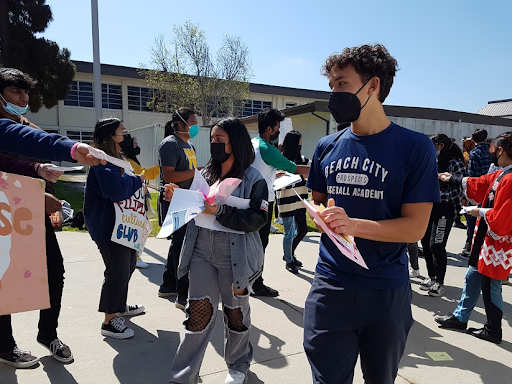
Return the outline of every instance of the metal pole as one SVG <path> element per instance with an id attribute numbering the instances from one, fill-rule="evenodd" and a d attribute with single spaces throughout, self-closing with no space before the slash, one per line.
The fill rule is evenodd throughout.
<path id="1" fill-rule="evenodd" d="M 96 121 L 100 120 L 102 116 L 102 101 L 101 78 L 100 53 L 99 46 L 99 33 L 98 10 L 98 0 L 91 0 L 92 31 L 93 49 L 93 66 L 94 84 L 93 86 Z"/>

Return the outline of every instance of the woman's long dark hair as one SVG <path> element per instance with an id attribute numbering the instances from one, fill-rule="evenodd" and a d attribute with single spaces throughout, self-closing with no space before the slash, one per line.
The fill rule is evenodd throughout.
<path id="1" fill-rule="evenodd" d="M 234 158 L 234 162 L 230 170 L 222 179 L 231 177 L 236 178 L 242 178 L 246 170 L 253 162 L 255 158 L 255 154 L 250 137 L 244 124 L 238 118 L 227 118 L 216 123 L 214 127 L 216 126 L 221 128 L 228 134 Z M 204 174 L 206 179 L 210 185 L 221 179 L 221 163 L 211 158 L 210 159 L 204 169 Z"/>
<path id="2" fill-rule="evenodd" d="M 120 119 L 113 117 L 105 118 L 100 120 L 96 123 L 93 135 L 93 141 L 92 146 L 102 150 L 109 155 L 118 158 L 123 158 L 120 152 L 119 147 L 116 147 L 116 144 L 113 138 L 117 129 L 121 123 Z"/>
<path id="3" fill-rule="evenodd" d="M 463 154 L 461 150 L 456 143 L 455 143 L 446 135 L 442 133 L 439 133 L 431 137 L 431 139 L 435 145 L 443 144 L 443 148 L 442 148 L 438 157 L 438 172 L 448 172 L 449 161 L 453 159 L 457 159 L 464 163 L 464 159 Z"/>
<path id="4" fill-rule="evenodd" d="M 282 152 L 285 157 L 290 160 L 298 164 L 302 164 L 301 148 L 299 144 L 302 136 L 300 132 L 295 130 L 292 130 L 286 134 L 282 147 Z"/>

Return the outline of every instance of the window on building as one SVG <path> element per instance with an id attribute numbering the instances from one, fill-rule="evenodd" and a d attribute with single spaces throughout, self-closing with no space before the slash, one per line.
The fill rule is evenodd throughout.
<path id="1" fill-rule="evenodd" d="M 93 82 L 72 81 L 70 86 L 70 90 L 67 95 L 64 101 L 65 105 L 73 106 L 90 107 L 94 107 Z"/>
<path id="2" fill-rule="evenodd" d="M 241 115 L 242 117 L 246 117 L 251 116 L 257 114 L 264 109 L 272 107 L 272 103 L 270 101 L 252 100 L 244 100 L 243 102 L 243 106 Z"/>
<path id="3" fill-rule="evenodd" d="M 92 82 L 72 81 L 69 91 L 64 101 L 64 104 L 69 106 L 94 107 L 94 97 L 93 84 Z M 108 109 L 122 109 L 122 92 L 121 85 L 106 84 L 102 84 L 102 107 Z"/>
<path id="4" fill-rule="evenodd" d="M 145 111 L 150 111 L 150 108 L 148 106 L 148 102 L 152 101 L 153 94 L 153 90 L 149 88 L 141 87 L 128 86 L 128 109 L 132 110 Z"/>
<path id="5" fill-rule="evenodd" d="M 286 102 L 285 104 L 285 108 L 289 108 L 297 106 L 297 103 L 291 102 Z"/>
<path id="6" fill-rule="evenodd" d="M 118 110 L 122 109 L 122 90 L 121 85 L 106 84 L 102 84 L 102 108 L 111 109 L 118 109 Z"/>
<path id="7" fill-rule="evenodd" d="M 73 140 L 83 142 L 89 144 L 92 142 L 93 136 L 93 132 L 91 131 L 68 130 L 67 130 L 66 132 L 66 136 Z"/>

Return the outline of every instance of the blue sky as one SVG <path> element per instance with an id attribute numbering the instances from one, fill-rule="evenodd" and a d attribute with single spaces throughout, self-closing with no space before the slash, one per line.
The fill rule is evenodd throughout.
<path id="1" fill-rule="evenodd" d="M 346 47 L 369 43 L 383 43 L 398 61 L 400 69 L 385 104 L 436 108 L 470 112 L 474 112 L 486 105 L 488 101 L 512 98 L 512 2 L 504 0 L 396 0 L 364 1 L 344 0 L 316 1 L 262 0 L 253 2 L 240 0 L 205 1 L 145 0 L 99 0 L 100 54 L 102 63 L 136 67 L 150 61 L 149 50 L 160 33 L 171 41 L 173 25 L 191 21 L 205 31 L 208 42 L 214 52 L 220 45 L 223 35 L 237 35 L 247 44 L 250 52 L 253 73 L 252 82 L 273 85 L 328 91 L 327 81 L 320 73 L 320 68 L 327 56 Z M 72 60 L 92 61 L 91 13 L 89 0 L 46 0 L 52 9 L 54 20 L 42 36 L 70 49 Z"/>

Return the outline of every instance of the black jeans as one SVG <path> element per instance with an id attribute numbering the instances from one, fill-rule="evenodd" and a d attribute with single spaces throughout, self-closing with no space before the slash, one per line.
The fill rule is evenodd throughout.
<path id="1" fill-rule="evenodd" d="M 101 254 L 105 265 L 104 279 L 101 292 L 99 307 L 99 312 L 110 314 L 118 312 L 123 312 L 126 310 L 128 289 L 129 282 L 132 274 L 135 269 L 136 261 L 136 250 L 124 246 L 110 241 L 105 243 L 96 243 Z"/>
<path id="2" fill-rule="evenodd" d="M 181 250 L 186 232 L 187 224 L 180 228 L 171 235 L 171 243 L 168 251 L 167 260 L 162 280 L 163 280 L 161 286 L 164 286 L 176 292 L 181 296 L 188 296 L 189 279 L 187 274 L 178 280 L 177 276 L 177 272 Z M 159 221 L 164 222 L 170 203 L 164 200 L 162 195 L 160 192 L 159 199 Z"/>
<path id="3" fill-rule="evenodd" d="M 469 244 L 468 251 L 471 249 L 471 246 L 474 233 L 474 229 L 476 225 L 477 218 L 473 216 L 466 214 L 465 217 L 466 217 L 467 229 L 467 233 L 466 244 Z"/>
<path id="4" fill-rule="evenodd" d="M 63 259 L 51 221 L 46 216 L 45 220 L 46 234 L 46 247 L 50 308 L 41 310 L 38 326 L 39 331 L 37 337 L 44 340 L 54 340 L 57 336 L 58 318 L 59 318 L 64 281 L 64 272 Z M 16 344 L 13 336 L 11 320 L 11 315 L 0 316 L 0 352 L 7 352 L 12 351 Z"/>
<path id="5" fill-rule="evenodd" d="M 501 325 L 503 314 L 502 309 L 499 307 L 492 301 L 491 284 L 492 279 L 488 276 L 482 275 L 482 281 L 481 283 L 482 293 L 487 320 L 485 327 L 489 332 L 492 336 L 500 338 L 502 337 L 502 330 Z"/>
<path id="6" fill-rule="evenodd" d="M 443 284 L 447 266 L 447 259 L 446 244 L 453 224 L 455 211 L 453 203 L 438 203 L 433 205 L 431 214 L 425 234 L 421 241 L 425 260 L 429 277 L 436 280 L 438 283 Z"/>
<path id="7" fill-rule="evenodd" d="M 274 201 L 269 201 L 267 221 L 265 225 L 259 230 L 259 234 L 261 242 L 263 246 L 264 251 L 265 251 L 269 241 L 270 228 L 272 223 L 272 216 L 274 205 Z M 255 290 L 259 289 L 263 287 L 263 278 L 261 274 L 253 283 L 253 289 Z M 262 272 L 263 274 L 263 266 L 262 268 Z"/>
<path id="8" fill-rule="evenodd" d="M 293 241 L 292 245 L 292 249 L 293 255 L 295 255 L 295 251 L 298 245 L 303 239 L 306 235 L 308 231 L 307 226 L 306 213 L 300 213 L 294 216 L 297 227 L 297 233 Z"/>

